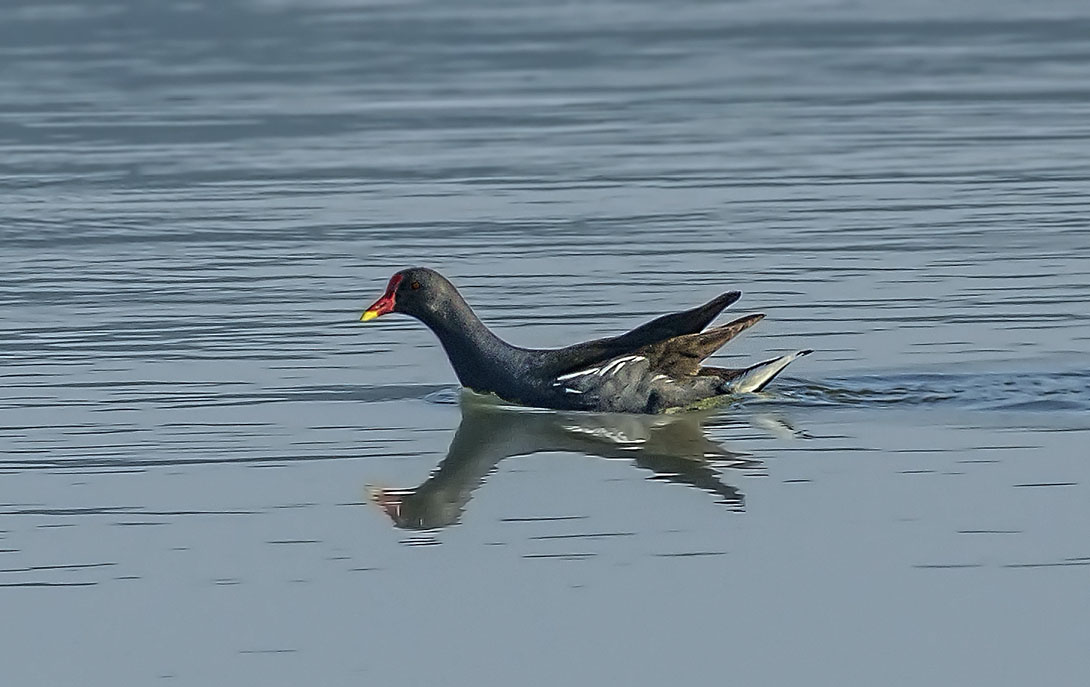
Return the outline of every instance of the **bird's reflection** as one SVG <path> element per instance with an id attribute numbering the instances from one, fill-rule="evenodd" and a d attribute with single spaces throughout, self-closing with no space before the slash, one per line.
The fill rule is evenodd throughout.
<path id="1" fill-rule="evenodd" d="M 713 494 L 730 507 L 741 510 L 745 496 L 737 489 L 721 481 L 716 467 L 752 467 L 760 463 L 741 454 L 731 452 L 704 436 L 703 425 L 709 415 L 696 413 L 651 416 L 530 411 L 495 405 L 466 393 L 461 400 L 461 422 L 444 459 L 426 481 L 414 489 L 370 488 L 370 498 L 389 515 L 396 527 L 408 529 L 434 529 L 456 524 L 476 489 L 502 459 L 541 452 L 574 452 L 611 459 L 628 459 L 638 467 L 655 473 L 652 478 L 687 485 Z"/>

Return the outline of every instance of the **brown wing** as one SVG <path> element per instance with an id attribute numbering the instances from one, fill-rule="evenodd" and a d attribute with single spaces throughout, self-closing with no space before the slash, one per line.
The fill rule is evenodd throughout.
<path id="1" fill-rule="evenodd" d="M 700 306 L 684 311 L 661 316 L 622 335 L 585 342 L 549 352 L 550 366 L 553 377 L 591 366 L 614 357 L 632 353 L 645 347 L 677 337 L 702 331 L 724 309 L 739 299 L 742 294 L 737 291 L 729 291 Z"/>
<path id="2" fill-rule="evenodd" d="M 651 369 L 658 373 L 678 377 L 699 374 L 701 362 L 736 336 L 764 318 L 764 314 L 759 313 L 740 318 L 725 325 L 701 332 L 675 337 L 650 346 L 642 353 L 648 357 Z"/>

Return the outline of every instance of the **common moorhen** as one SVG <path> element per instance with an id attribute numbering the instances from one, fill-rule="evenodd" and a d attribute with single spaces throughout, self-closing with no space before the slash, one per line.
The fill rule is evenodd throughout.
<path id="1" fill-rule="evenodd" d="M 703 330 L 722 310 L 740 298 L 740 291 L 730 291 L 696 308 L 659 317 L 627 333 L 556 349 L 530 349 L 513 346 L 497 337 L 479 319 L 451 282 L 432 269 L 416 267 L 394 273 L 383 295 L 361 315 L 364 322 L 394 311 L 418 318 L 437 335 L 462 386 L 480 393 L 490 393 L 515 404 L 563 410 L 641 413 L 657 413 L 683 408 L 729 394 L 760 391 L 794 359 L 812 351 L 804 350 L 739 369 L 700 366 L 701 362 L 731 339 L 763 318 L 763 313 L 745 316 L 720 327 Z"/>

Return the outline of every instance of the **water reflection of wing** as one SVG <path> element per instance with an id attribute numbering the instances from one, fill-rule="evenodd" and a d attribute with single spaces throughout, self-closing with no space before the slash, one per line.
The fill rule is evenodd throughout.
<path id="1" fill-rule="evenodd" d="M 737 489 L 720 481 L 717 471 L 708 461 L 738 467 L 752 465 L 757 462 L 726 450 L 704 436 L 701 415 L 648 416 L 545 412 L 514 410 L 486 404 L 474 399 L 463 399 L 461 422 L 444 459 L 428 479 L 416 489 L 372 489 L 370 498 L 382 507 L 398 527 L 413 529 L 433 529 L 455 524 L 477 488 L 500 461 L 507 457 L 544 452 L 574 452 L 611 459 L 624 459 L 654 473 L 654 479 L 684 484 L 715 494 L 724 503 L 742 509 L 745 497 Z"/>

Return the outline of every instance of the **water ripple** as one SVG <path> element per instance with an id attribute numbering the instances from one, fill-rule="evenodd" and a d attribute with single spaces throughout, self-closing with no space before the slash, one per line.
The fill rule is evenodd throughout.
<path id="1" fill-rule="evenodd" d="M 757 402 L 769 402 L 799 407 L 818 406 L 851 406 L 855 407 L 941 405 L 984 411 L 1073 411 L 1090 410 L 1090 370 L 1076 370 L 1067 372 L 1025 372 L 970 374 L 901 374 L 882 376 L 874 375 L 833 378 L 819 383 L 796 380 L 785 380 Z"/>

